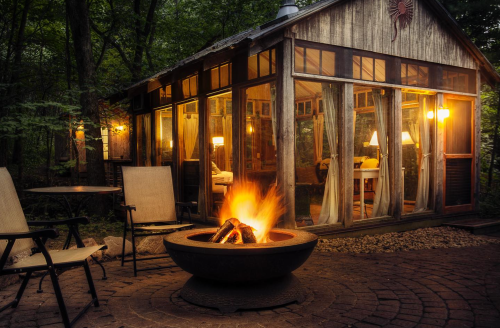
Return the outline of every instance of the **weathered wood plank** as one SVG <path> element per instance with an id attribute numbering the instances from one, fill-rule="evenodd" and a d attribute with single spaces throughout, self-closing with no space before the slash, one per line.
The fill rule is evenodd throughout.
<path id="1" fill-rule="evenodd" d="M 435 173 L 435 179 L 434 183 L 435 187 L 435 212 L 442 214 L 444 210 L 443 202 L 444 200 L 444 139 L 444 123 L 440 122 L 435 118 L 436 140 L 436 150 Z M 439 92 L 436 96 L 436 109 L 439 109 L 444 103 L 444 94 Z"/>
<path id="2" fill-rule="evenodd" d="M 353 178 L 354 156 L 354 121 L 354 96 L 353 83 L 343 83 L 341 90 L 341 105 L 339 115 L 339 163 L 340 190 L 341 190 L 340 196 L 339 217 L 343 219 L 345 228 L 353 225 L 353 206 L 354 182 Z"/>
<path id="3" fill-rule="evenodd" d="M 401 30 L 398 24 L 398 35 L 395 41 L 391 43 L 394 29 L 388 10 L 388 1 L 382 0 L 353 0 L 339 3 L 296 24 L 297 38 L 305 40 L 370 51 L 401 57 L 438 63 L 448 65 L 475 69 L 474 58 L 455 36 L 448 27 L 444 25 L 424 0 L 414 0 L 414 13 L 413 20 L 407 28 Z"/>
<path id="4" fill-rule="evenodd" d="M 286 209 L 284 217 L 284 228 L 295 228 L 295 130 L 294 91 L 294 82 L 292 76 L 292 59 L 293 43 L 291 38 L 285 38 L 281 45 L 276 49 L 278 62 L 282 64 L 277 66 L 276 91 L 277 127 L 277 184 L 279 189 L 283 195 L 283 204 Z"/>

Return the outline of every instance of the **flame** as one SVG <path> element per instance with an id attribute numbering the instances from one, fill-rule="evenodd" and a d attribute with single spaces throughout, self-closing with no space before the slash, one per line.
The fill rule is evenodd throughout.
<path id="1" fill-rule="evenodd" d="M 238 218 L 239 221 L 253 228 L 254 234 L 258 243 L 263 243 L 268 242 L 268 233 L 275 225 L 280 216 L 286 213 L 282 204 L 282 196 L 278 195 L 276 186 L 271 187 L 265 196 L 263 196 L 257 184 L 247 182 L 239 184 L 235 184 L 231 190 L 226 196 L 219 215 L 221 225 L 227 220 L 231 218 Z"/>

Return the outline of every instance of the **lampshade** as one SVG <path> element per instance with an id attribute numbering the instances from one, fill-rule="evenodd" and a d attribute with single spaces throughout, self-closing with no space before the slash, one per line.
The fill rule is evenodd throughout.
<path id="1" fill-rule="evenodd" d="M 414 144 L 414 143 L 408 131 L 403 131 L 402 134 L 402 145 L 407 145 Z"/>
<path id="2" fill-rule="evenodd" d="M 378 143 L 377 131 L 376 130 L 373 134 L 371 139 L 370 140 L 369 145 L 372 146 L 376 146 L 380 145 Z"/>
<path id="3" fill-rule="evenodd" d="M 224 138 L 222 137 L 213 137 L 212 141 L 214 146 L 214 147 L 223 146 L 224 144 Z"/>

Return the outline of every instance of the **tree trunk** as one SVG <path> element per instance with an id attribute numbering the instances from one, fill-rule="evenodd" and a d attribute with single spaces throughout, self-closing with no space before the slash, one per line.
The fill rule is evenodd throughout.
<path id="1" fill-rule="evenodd" d="M 81 95 L 80 96 L 80 102 L 82 109 L 82 115 L 90 120 L 94 124 L 85 126 L 86 145 L 92 148 L 86 150 L 87 172 L 88 185 L 101 186 L 106 185 L 103 152 L 103 146 L 101 138 L 100 121 L 98 105 L 98 97 L 95 91 L 95 65 L 93 59 L 89 18 L 89 12 L 86 1 L 82 0 L 66 0 L 66 7 L 67 13 L 72 33 L 78 78 Z M 103 200 L 96 197 L 95 209 L 97 214 L 102 215 L 106 213 Z"/>

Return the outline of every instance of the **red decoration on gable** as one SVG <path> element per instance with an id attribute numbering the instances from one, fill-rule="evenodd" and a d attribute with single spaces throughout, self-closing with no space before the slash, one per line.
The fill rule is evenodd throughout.
<path id="1" fill-rule="evenodd" d="M 412 20 L 413 16 L 413 0 L 389 0 L 389 11 L 392 21 L 394 25 L 395 33 L 392 42 L 396 39 L 398 33 L 397 28 L 397 22 L 399 19 L 399 25 L 400 29 L 402 29 L 409 25 Z"/>

